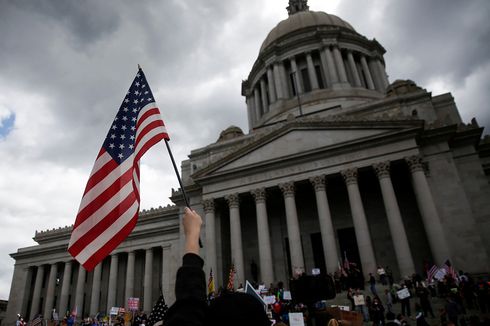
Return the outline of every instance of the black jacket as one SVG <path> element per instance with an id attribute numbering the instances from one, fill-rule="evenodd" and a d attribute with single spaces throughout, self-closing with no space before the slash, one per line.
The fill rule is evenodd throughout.
<path id="1" fill-rule="evenodd" d="M 166 314 L 164 324 L 166 326 L 200 326 L 205 324 L 206 313 L 208 309 L 206 302 L 206 289 L 205 276 L 202 268 L 204 263 L 201 257 L 195 254 L 187 253 L 183 258 L 183 262 L 177 273 L 176 283 L 175 287 L 176 301 L 169 309 Z"/>

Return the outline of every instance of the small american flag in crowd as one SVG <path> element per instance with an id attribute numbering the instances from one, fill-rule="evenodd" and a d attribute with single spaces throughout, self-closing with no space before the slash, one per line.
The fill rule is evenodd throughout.
<path id="1" fill-rule="evenodd" d="M 96 160 L 84 193 L 69 242 L 68 251 L 86 270 L 90 271 L 122 242 L 131 232 L 136 224 L 139 211 L 140 196 L 139 185 L 139 160 L 148 149 L 163 139 L 170 140 L 144 73 L 140 68 L 126 95 L 120 108 L 112 124 Z"/>
<path id="2" fill-rule="evenodd" d="M 163 324 L 163 321 L 165 314 L 168 309 L 162 293 L 159 298 L 152 309 L 152 310 L 149 316 L 148 323 L 149 326 L 158 326 Z"/>
<path id="3" fill-rule="evenodd" d="M 233 264 L 232 264 L 230 269 L 228 281 L 227 288 L 228 291 L 234 291 L 235 272 L 235 268 Z"/>

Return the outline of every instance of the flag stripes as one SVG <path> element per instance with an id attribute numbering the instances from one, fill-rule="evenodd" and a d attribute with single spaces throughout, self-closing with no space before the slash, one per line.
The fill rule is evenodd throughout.
<path id="1" fill-rule="evenodd" d="M 91 270 L 124 240 L 131 232 L 136 224 L 139 210 L 140 195 L 139 188 L 139 160 L 153 145 L 164 139 L 169 139 L 165 126 L 143 73 L 140 69 L 128 92 L 108 134 L 103 146 L 99 152 L 83 195 L 68 247 L 69 253 L 89 271 Z"/>

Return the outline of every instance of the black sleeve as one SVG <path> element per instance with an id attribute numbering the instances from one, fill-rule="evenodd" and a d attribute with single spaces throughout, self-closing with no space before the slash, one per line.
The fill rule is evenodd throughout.
<path id="1" fill-rule="evenodd" d="M 183 258 L 183 263 L 177 273 L 175 289 L 176 301 L 169 309 L 166 314 L 164 326 L 200 326 L 204 324 L 207 307 L 206 300 L 206 293 L 205 276 L 202 269 L 204 262 L 198 255 L 187 253 Z"/>

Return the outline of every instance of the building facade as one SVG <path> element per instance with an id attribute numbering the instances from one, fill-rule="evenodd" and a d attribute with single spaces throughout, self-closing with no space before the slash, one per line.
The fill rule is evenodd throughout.
<path id="1" fill-rule="evenodd" d="M 441 265 L 449 258 L 455 267 L 473 273 L 488 272 L 490 217 L 490 139 L 481 139 L 483 130 L 474 120 L 467 124 L 462 121 L 451 94 L 433 95 L 409 80 L 389 81 L 385 70 L 384 49 L 377 41 L 367 39 L 341 18 L 322 12 L 310 11 L 305 0 L 289 1 L 288 18 L 280 22 L 265 38 L 248 78 L 241 83 L 249 125 L 247 134 L 234 125 L 222 131 L 216 142 L 192 151 L 188 159 L 182 162 L 182 176 L 192 207 L 203 215 L 204 225 L 202 235 L 206 275 L 212 270 L 218 286 L 225 284 L 230 266 L 236 267 L 236 285 L 250 279 L 266 284 L 287 280 L 296 274 L 318 268 L 324 273 L 334 273 L 344 258 L 357 263 L 365 274 L 375 271 L 378 265 L 389 266 L 397 278 L 422 271 L 425 261 Z M 37 232 L 34 238 L 38 245 L 20 249 L 13 255 L 15 267 L 6 319 L 11 324 L 18 312 L 30 318 L 39 312 L 47 316 L 53 308 L 63 312 L 76 306 L 83 316 L 107 311 L 114 306 L 124 307 L 129 297 L 140 297 L 142 310 L 149 311 L 161 288 L 169 302 L 173 301 L 173 286 L 181 255 L 183 237 L 179 222 L 182 215 L 184 203 L 181 191 L 172 191 L 173 206 L 143 212 L 131 236 L 92 272 L 88 273 L 66 253 L 71 227 Z"/>

